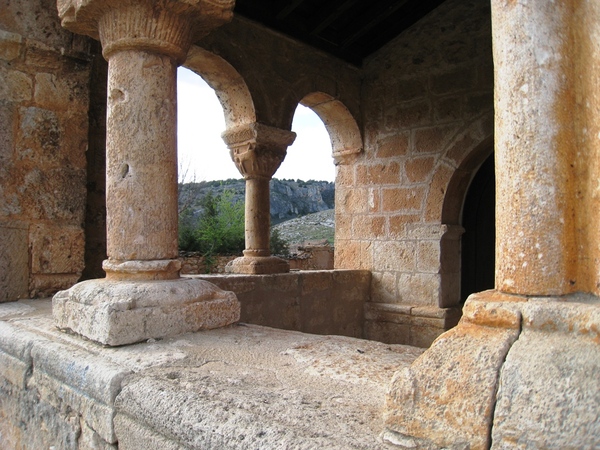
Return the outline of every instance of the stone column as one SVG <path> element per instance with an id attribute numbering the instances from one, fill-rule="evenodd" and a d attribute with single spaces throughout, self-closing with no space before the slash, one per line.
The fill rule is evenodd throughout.
<path id="1" fill-rule="evenodd" d="M 600 192 L 600 84 L 597 79 L 600 68 L 600 2 L 581 0 L 559 2 L 492 0 L 493 47 L 495 70 L 496 223 L 496 289 L 472 295 L 465 304 L 460 325 L 441 336 L 407 371 L 396 374 L 386 400 L 386 440 L 406 447 L 447 448 L 585 448 L 594 446 L 600 434 L 600 378 L 594 375 L 600 372 L 600 269 L 598 221 Z"/>
<path id="2" fill-rule="evenodd" d="M 100 38 L 104 56 L 108 61 L 107 162 L 107 242 L 108 258 L 103 264 L 107 278 L 81 283 L 56 295 L 53 304 L 55 320 L 60 328 L 69 329 L 104 344 L 119 345 L 204 328 L 213 328 L 231 323 L 239 318 L 239 305 L 232 293 L 226 293 L 207 283 L 179 278 L 178 244 L 176 118 L 176 67 L 185 60 L 191 42 L 230 19 L 233 1 L 223 1 L 219 4 L 205 0 L 160 2 L 132 0 L 119 2 L 59 0 L 58 7 L 63 26 L 72 31 Z"/>
<path id="3" fill-rule="evenodd" d="M 292 144 L 296 135 L 290 131 L 279 129 L 256 123 L 252 123 L 223 133 L 223 138 L 230 150 L 232 158 L 240 172 L 246 180 L 245 211 L 245 236 L 246 248 L 243 252 L 244 256 L 232 261 L 227 267 L 228 272 L 232 273 L 253 274 L 268 274 L 289 272 L 289 262 L 270 255 L 270 193 L 269 182 L 285 157 L 288 146 Z"/>

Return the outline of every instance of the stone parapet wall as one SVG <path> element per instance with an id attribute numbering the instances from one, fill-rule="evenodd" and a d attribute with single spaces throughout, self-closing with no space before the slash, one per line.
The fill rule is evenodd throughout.
<path id="1" fill-rule="evenodd" d="M 240 321 L 253 324 L 317 334 L 330 334 L 354 337 L 363 337 L 364 305 L 368 300 L 371 278 L 369 271 L 345 270 L 333 271 L 298 271 L 285 274 L 265 275 L 209 275 L 197 277 L 211 282 L 224 290 L 233 291 L 241 304 L 241 316 Z"/>
<path id="2" fill-rule="evenodd" d="M 290 264 L 290 270 L 330 270 L 334 268 L 334 248 L 328 245 L 303 245 L 298 247 L 290 256 L 286 258 Z"/>
<path id="3" fill-rule="evenodd" d="M 75 283 L 81 275 L 84 264 L 84 234 L 82 225 L 84 221 L 86 189 L 86 152 L 88 131 L 89 39 L 76 37 L 61 28 L 57 15 L 39 12 L 48 9 L 49 1 L 11 1 L 0 10 L 0 148 L 0 302 L 30 297 L 46 296 Z"/>
<path id="4" fill-rule="evenodd" d="M 225 267 L 229 262 L 234 260 L 238 256 L 215 256 L 207 257 L 198 252 L 180 252 L 179 260 L 182 262 L 181 273 L 183 275 L 194 275 L 211 273 L 216 274 L 221 274 L 225 273 Z"/>

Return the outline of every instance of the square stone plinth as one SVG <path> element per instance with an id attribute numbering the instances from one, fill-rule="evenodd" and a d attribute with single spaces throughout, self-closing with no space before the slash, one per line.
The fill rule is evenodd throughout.
<path id="1" fill-rule="evenodd" d="M 57 293 L 53 299 L 53 315 L 58 328 L 78 334 L 104 345 L 115 346 L 135 343 L 152 338 L 159 338 L 206 329 L 212 329 L 222 327 L 238 321 L 240 316 L 240 305 L 234 293 L 222 290 L 205 280 L 185 279 L 154 281 L 116 281 L 99 279 L 85 281 L 77 284 L 68 290 Z"/>

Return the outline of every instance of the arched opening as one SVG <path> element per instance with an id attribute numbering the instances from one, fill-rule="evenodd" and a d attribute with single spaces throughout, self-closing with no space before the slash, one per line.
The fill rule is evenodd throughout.
<path id="1" fill-rule="evenodd" d="M 362 139 L 360 131 L 354 118 L 344 104 L 330 95 L 322 92 L 315 92 L 305 96 L 299 103 L 313 110 L 323 122 L 328 132 L 331 141 L 332 155 L 336 160 L 345 156 L 358 153 L 362 150 Z"/>
<path id="2" fill-rule="evenodd" d="M 178 109 L 177 134 L 178 171 L 178 244 L 181 255 L 184 274 L 209 272 L 217 270 L 229 260 L 241 255 L 244 246 L 243 207 L 244 182 L 229 154 L 229 150 L 221 138 L 221 133 L 226 128 L 223 108 L 215 92 L 200 75 L 184 67 L 179 67 L 177 73 Z"/>
<path id="3" fill-rule="evenodd" d="M 289 178 L 293 179 L 335 181 L 335 170 L 331 153 L 330 136 L 321 118 L 310 108 L 299 104 L 295 112 L 292 124 L 292 131 L 296 132 L 297 136 L 293 144 L 288 148 L 286 157 L 274 176 L 278 178 Z"/>
<path id="4" fill-rule="evenodd" d="M 297 268 L 322 269 L 332 269 L 334 265 L 333 248 L 335 237 L 335 210 L 334 206 L 336 169 L 334 164 L 340 164 L 342 159 L 362 151 L 362 141 L 360 132 L 354 118 L 342 102 L 323 92 L 313 92 L 303 97 L 296 108 L 291 129 L 297 133 L 296 141 L 288 150 L 286 158 L 275 176 L 279 178 L 290 178 L 298 180 L 316 180 L 317 183 L 312 182 L 308 194 L 318 196 L 319 203 L 313 207 L 319 211 L 300 219 L 303 223 L 295 229 L 303 228 L 311 230 L 311 236 L 303 236 L 299 233 L 284 232 L 284 237 L 293 244 L 301 244 L 296 241 L 312 241 L 313 245 L 320 253 L 317 259 L 314 253 L 310 256 L 311 261 L 321 260 L 317 266 Z M 285 223 L 277 226 L 279 230 L 284 230 Z M 277 186 L 272 186 L 272 192 L 277 191 Z M 276 206 L 277 201 L 272 201 L 272 208 Z M 322 245 L 329 245 L 329 249 L 322 248 Z M 295 225 L 290 223 L 290 229 Z"/>
<path id="5" fill-rule="evenodd" d="M 494 155 L 492 154 L 486 159 L 473 178 L 466 195 L 462 217 L 462 225 L 465 231 L 462 237 L 461 262 L 461 302 L 465 301 L 470 294 L 494 288 L 495 252 L 495 188 Z"/>
<path id="6" fill-rule="evenodd" d="M 195 182 L 227 179 L 232 178 L 238 179 L 242 177 L 231 160 L 228 149 L 220 136 L 226 127 L 223 109 L 215 91 L 206 82 L 200 75 L 184 67 L 179 67 L 177 76 L 178 88 L 178 148 L 179 178 L 180 182 Z"/>
<path id="7" fill-rule="evenodd" d="M 463 280 L 463 262 L 467 255 L 462 257 L 463 236 L 465 229 L 464 218 L 466 209 L 472 212 L 473 208 L 466 200 L 471 186 L 471 192 L 477 192 L 478 187 L 481 188 L 482 181 L 475 184 L 473 182 L 481 168 L 485 166 L 480 176 L 483 180 L 489 179 L 489 170 L 494 171 L 493 149 L 494 141 L 493 136 L 490 136 L 477 145 L 469 149 L 465 149 L 465 155 L 452 175 L 444 199 L 442 207 L 442 223 L 445 229 L 441 242 L 441 253 L 440 258 L 441 266 L 440 273 L 442 294 L 440 298 L 439 306 L 443 308 L 456 307 L 460 306 L 464 300 L 463 295 L 468 290 L 461 287 Z M 488 255 L 495 252 L 494 243 L 487 240 L 488 249 L 486 253 L 480 253 Z M 492 198 L 492 203 L 480 211 L 489 215 L 489 209 L 494 209 L 496 200 Z M 473 225 L 469 222 L 470 233 L 476 234 L 477 224 Z M 496 224 L 487 217 L 486 223 Z M 490 200 L 489 191 L 486 198 Z M 493 278 L 493 264 L 491 270 Z"/>
<path id="8" fill-rule="evenodd" d="M 271 182 L 271 213 L 273 229 L 289 246 L 289 256 L 290 268 L 294 270 L 332 269 L 334 260 L 335 217 L 334 210 L 335 188 L 335 167 L 331 153 L 330 136 L 321 118 L 311 109 L 300 104 L 296 108 L 291 128 L 297 135 L 295 141 L 287 150 L 287 155 Z"/>

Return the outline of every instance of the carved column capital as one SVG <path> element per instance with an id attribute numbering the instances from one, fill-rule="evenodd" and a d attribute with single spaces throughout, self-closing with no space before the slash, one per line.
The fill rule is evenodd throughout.
<path id="1" fill-rule="evenodd" d="M 184 61 L 191 43 L 232 19 L 234 0 L 174 0 L 157 2 L 150 0 L 123 0 L 118 2 L 105 0 L 56 0 L 62 26 L 73 32 L 90 36 L 101 41 L 103 46 L 103 55 L 107 60 L 114 52 L 134 49 L 168 55 L 180 64 Z"/>
<path id="2" fill-rule="evenodd" d="M 296 134 L 290 131 L 272 127 L 258 123 L 252 123 L 224 131 L 222 138 L 230 150 L 231 157 L 240 172 L 246 179 L 259 178 L 270 180 L 285 158 L 287 147 L 294 142 Z"/>

